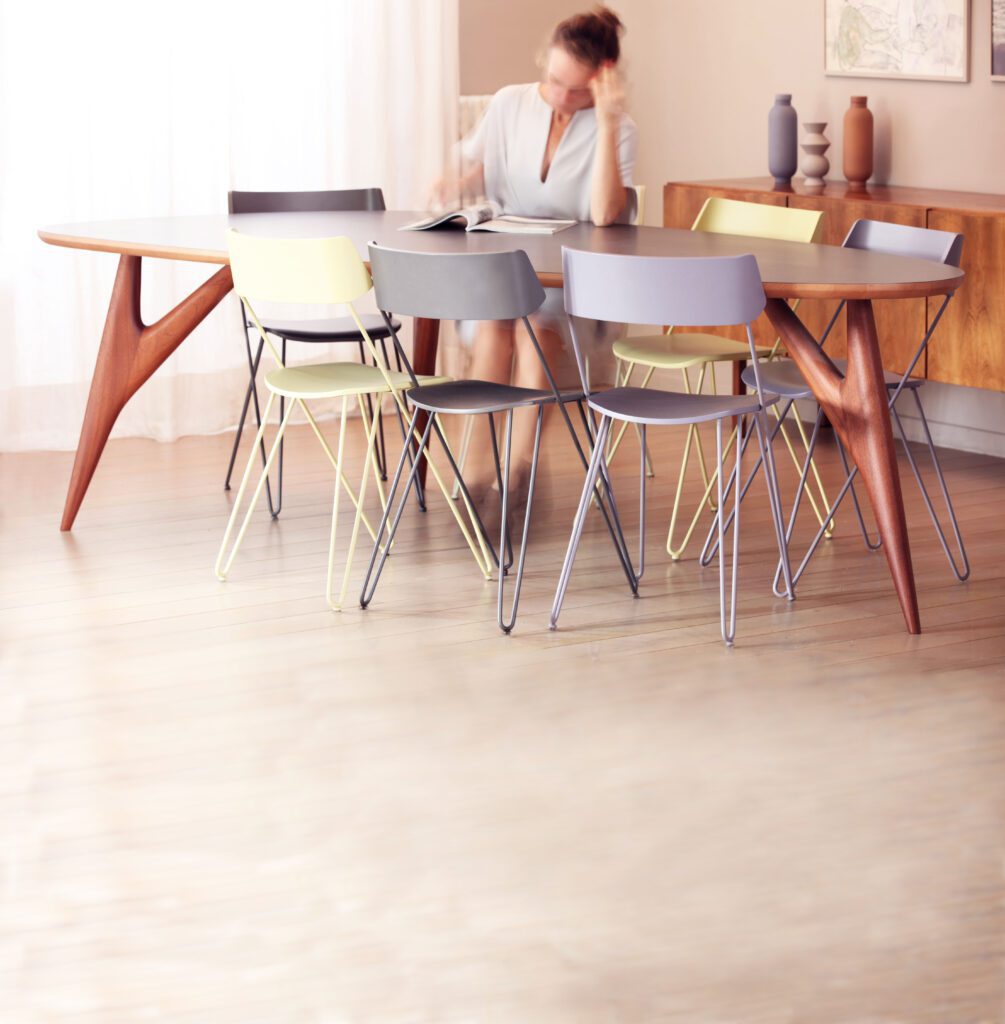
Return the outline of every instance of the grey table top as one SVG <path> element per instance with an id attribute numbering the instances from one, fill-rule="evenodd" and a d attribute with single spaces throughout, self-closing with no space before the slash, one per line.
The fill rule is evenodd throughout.
<path id="1" fill-rule="evenodd" d="M 600 228 L 584 222 L 552 235 L 520 235 L 464 231 L 454 227 L 422 232 L 403 232 L 399 228 L 422 215 L 414 211 L 241 214 L 119 220 L 56 225 L 38 230 L 41 240 L 54 245 L 123 254 L 219 264 L 227 264 L 227 232 L 229 228 L 260 235 L 291 238 L 348 235 L 365 258 L 367 242 L 376 241 L 394 248 L 435 253 L 479 252 L 524 249 L 545 286 L 561 286 L 561 247 L 619 254 L 701 257 L 754 253 L 770 298 L 894 298 L 952 293 L 964 281 L 962 270 L 928 261 L 828 246 L 652 227 L 615 226 Z"/>

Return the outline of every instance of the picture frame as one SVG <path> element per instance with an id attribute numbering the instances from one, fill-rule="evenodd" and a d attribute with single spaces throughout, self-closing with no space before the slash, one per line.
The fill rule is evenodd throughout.
<path id="1" fill-rule="evenodd" d="M 991 81 L 1005 82 L 1005 0 L 992 0 L 991 10 Z"/>
<path id="2" fill-rule="evenodd" d="M 971 0 L 930 0 L 923 20 L 918 19 L 916 0 L 824 0 L 824 75 L 840 77 L 882 78 L 964 83 L 970 80 Z M 1005 13 L 1003 0 L 994 0 L 994 7 Z"/>

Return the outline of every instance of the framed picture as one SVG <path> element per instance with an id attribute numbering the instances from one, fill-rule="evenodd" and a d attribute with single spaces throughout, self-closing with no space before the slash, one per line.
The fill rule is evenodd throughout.
<path id="1" fill-rule="evenodd" d="M 991 16 L 992 20 L 991 33 L 992 46 L 991 77 L 993 81 L 1005 81 L 1005 0 L 993 0 Z"/>
<path id="2" fill-rule="evenodd" d="M 897 78 L 955 82 L 969 82 L 970 46 L 970 0 L 825 0 L 825 71 L 826 75 L 877 78 Z M 1005 32 L 1005 0 L 994 0 L 994 16 Z M 1005 48 L 1003 44 L 998 74 L 1005 76 Z"/>

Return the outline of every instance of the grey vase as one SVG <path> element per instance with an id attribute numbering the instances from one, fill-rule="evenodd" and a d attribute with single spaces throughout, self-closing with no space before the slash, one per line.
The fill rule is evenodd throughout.
<path id="1" fill-rule="evenodd" d="M 797 146 L 798 126 L 797 112 L 791 105 L 791 94 L 777 94 L 768 118 L 768 166 L 776 187 L 789 187 L 798 166 L 798 150 Z"/>

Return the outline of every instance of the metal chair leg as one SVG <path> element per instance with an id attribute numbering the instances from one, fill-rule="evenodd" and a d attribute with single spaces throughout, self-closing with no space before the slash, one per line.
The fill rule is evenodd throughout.
<path id="1" fill-rule="evenodd" d="M 941 545 L 954 575 L 960 583 L 968 579 L 971 571 L 955 512 L 929 427 L 917 389 L 911 389 L 924 431 L 929 452 L 950 521 L 962 566 L 959 565 L 951 551 L 944 531 L 918 467 L 911 451 L 901 422 L 895 407 L 891 410 L 909 463 L 913 472 Z"/>
<path id="2" fill-rule="evenodd" d="M 733 531 L 733 544 L 729 603 L 726 598 L 726 563 L 723 478 L 724 474 L 722 431 L 723 419 L 717 419 L 716 424 L 717 483 L 718 511 L 716 517 L 718 525 L 720 623 L 721 636 L 728 647 L 732 647 L 735 641 L 738 574 L 740 507 L 740 488 L 734 488 Z M 743 448 L 742 444 L 737 442 L 735 475 L 739 479 Z"/>
<path id="3" fill-rule="evenodd" d="M 497 434 L 493 414 L 488 412 L 487 416 L 490 430 L 490 436 L 496 474 L 497 484 L 501 496 L 504 492 L 504 487 L 508 485 L 508 469 L 506 481 L 504 481 L 500 457 Z M 504 575 L 513 564 L 513 552 L 511 539 L 508 531 L 504 531 L 499 551 L 505 553 L 505 561 L 500 567 L 500 574 Z M 510 423 L 513 413 L 511 409 L 507 416 L 507 446 L 509 443 Z M 455 486 L 459 486 L 461 479 L 458 475 Z"/>
<path id="4" fill-rule="evenodd" d="M 574 521 L 568 547 L 561 571 L 549 621 L 549 628 L 553 630 L 557 629 L 557 624 L 580 542 L 587 512 L 595 489 L 601 463 L 605 460 L 605 451 L 606 443 L 612 421 L 609 417 L 603 416 L 595 439 L 592 457 L 587 469 L 586 478 Z"/>
<path id="5" fill-rule="evenodd" d="M 523 578 L 538 463 L 544 411 L 543 405 L 538 405 L 535 437 L 522 536 L 509 619 L 504 619 L 504 593 L 506 573 L 500 571 L 498 578 L 497 621 L 501 630 L 506 634 L 511 633 L 516 621 Z M 501 515 L 500 551 L 509 541 L 508 518 L 513 410 L 509 410 L 507 416 L 505 446 L 505 469 L 501 495 L 502 506 Z"/>
<path id="6" fill-rule="evenodd" d="M 376 533 L 376 538 L 363 582 L 359 599 L 361 608 L 365 609 L 372 601 L 380 576 L 389 553 L 413 482 L 418 473 L 421 456 L 427 445 L 435 420 L 435 414 L 430 413 L 418 448 L 413 458 L 405 488 L 396 508 L 386 542 L 381 548 L 381 541 L 388 526 L 388 522 L 405 463 L 415 435 L 420 410 L 416 408 L 407 433 L 406 441 L 388 492 L 388 501 Z"/>

